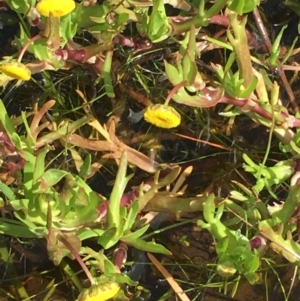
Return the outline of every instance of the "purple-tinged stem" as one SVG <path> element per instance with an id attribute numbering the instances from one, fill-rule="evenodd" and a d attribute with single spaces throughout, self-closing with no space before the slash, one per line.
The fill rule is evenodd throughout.
<path id="1" fill-rule="evenodd" d="M 93 277 L 87 267 L 78 253 L 68 241 L 61 235 L 60 234 L 59 239 L 70 251 L 76 259 L 79 264 L 80 265 L 82 269 L 85 273 L 91 284 L 91 285 L 95 285 L 95 281 Z"/>
<path id="2" fill-rule="evenodd" d="M 187 81 L 182 81 L 182 82 L 173 87 L 173 88 L 169 93 L 164 103 L 166 105 L 168 105 L 173 96 L 179 89 L 187 84 Z"/>
<path id="3" fill-rule="evenodd" d="M 247 99 L 243 99 L 245 100 L 231 98 L 227 96 L 223 96 L 219 103 L 223 103 L 230 104 L 234 105 L 238 107 L 244 107 L 246 104 L 248 100 Z M 260 116 L 269 120 L 271 120 L 273 119 L 273 115 L 270 113 L 261 108 L 258 104 L 254 102 L 252 107 L 251 108 L 251 112 L 258 114 Z M 294 118 L 294 119 L 289 126 L 290 127 L 299 128 L 300 126 L 300 119 L 296 118 Z M 282 113 L 283 118 L 287 118 L 286 114 Z"/>
<path id="4" fill-rule="evenodd" d="M 21 62 L 23 56 L 28 47 L 35 41 L 41 38 L 41 34 L 40 36 L 39 34 L 35 36 L 28 41 L 26 43 L 23 47 L 20 53 L 17 61 L 20 62 Z"/>

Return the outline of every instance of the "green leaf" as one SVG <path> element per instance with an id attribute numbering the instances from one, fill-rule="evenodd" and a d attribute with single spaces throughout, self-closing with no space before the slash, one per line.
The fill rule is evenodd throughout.
<path id="1" fill-rule="evenodd" d="M 106 249 L 110 248 L 116 244 L 121 239 L 123 235 L 124 225 L 125 223 L 127 210 L 126 207 L 121 207 L 120 210 L 120 220 L 115 233 L 113 237 L 106 243 L 105 247 Z"/>
<path id="2" fill-rule="evenodd" d="M 10 202 L 11 205 L 14 209 L 14 215 L 21 221 L 32 231 L 39 231 L 40 235 L 42 235 L 47 232 L 47 230 L 45 226 L 46 224 L 46 216 L 45 214 L 40 212 L 41 211 L 37 211 L 33 205 L 34 201 L 31 201 L 27 199 L 21 199 L 17 200 L 14 200 Z"/>
<path id="3" fill-rule="evenodd" d="M 10 219 L 0 218 L 0 233 L 3 234 L 20 238 L 37 238 L 40 236 L 34 233 L 34 229 L 25 224 L 20 222 L 21 221 L 14 221 Z"/>
<path id="4" fill-rule="evenodd" d="M 129 15 L 126 13 L 122 13 L 118 15 L 117 24 L 117 25 L 121 25 L 126 24 L 129 19 Z"/>
<path id="5" fill-rule="evenodd" d="M 176 67 L 170 64 L 166 61 L 164 61 L 165 71 L 168 78 L 169 79 L 173 86 L 175 86 L 181 82 L 183 81 L 183 73 L 182 68 L 180 65 L 181 70 L 176 68 Z"/>
<path id="6" fill-rule="evenodd" d="M 163 246 L 154 242 L 145 242 L 144 240 L 137 238 L 139 239 L 130 240 L 122 239 L 124 242 L 133 247 L 140 250 L 148 252 L 164 254 L 169 255 L 173 254 L 167 249 Z"/>
<path id="7" fill-rule="evenodd" d="M 32 135 L 30 127 L 28 123 L 27 116 L 26 112 L 22 112 L 21 115 L 22 120 L 23 124 L 24 128 L 25 127 L 27 135 L 26 138 L 25 143 L 27 147 L 27 149 L 33 153 L 33 151 L 35 148 L 35 141 Z"/>
<path id="8" fill-rule="evenodd" d="M 76 233 L 77 233 L 77 235 L 81 241 L 94 237 L 99 237 L 103 235 L 105 231 L 106 230 L 100 229 L 94 229 L 80 228 L 82 229 L 78 229 Z"/>
<path id="9" fill-rule="evenodd" d="M 30 8 L 35 6 L 36 4 L 36 0 L 7 0 L 5 1 L 13 11 L 24 14 L 28 13 L 28 12 Z"/>
<path id="10" fill-rule="evenodd" d="M 107 96 L 113 98 L 115 97 L 115 95 L 111 78 L 111 68 L 112 64 L 113 50 L 108 50 L 106 53 L 101 75 L 103 76 L 105 89 Z"/>
<path id="11" fill-rule="evenodd" d="M 22 142 L 20 137 L 17 133 L 10 117 L 9 117 L 5 107 L 1 99 L 0 102 L 0 122 L 4 128 L 7 134 L 16 148 L 19 150 L 22 150 Z"/>
<path id="12" fill-rule="evenodd" d="M 122 240 L 132 240 L 140 238 L 148 229 L 150 225 L 145 225 L 145 226 L 131 233 L 127 234 L 125 234 L 122 238 Z"/>
<path id="13" fill-rule="evenodd" d="M 214 197 L 211 195 L 210 195 L 203 204 L 203 215 L 208 224 L 214 224 L 215 220 L 215 211 L 216 207 L 214 201 Z"/>
<path id="14" fill-rule="evenodd" d="M 40 177 L 44 175 L 45 171 L 45 161 L 46 155 L 49 151 L 52 148 L 48 145 L 47 145 L 39 152 L 36 158 L 33 175 L 33 182 L 36 182 Z"/>
<path id="15" fill-rule="evenodd" d="M 253 91 L 255 90 L 257 85 L 258 79 L 255 75 L 254 77 L 253 75 L 252 80 L 249 86 L 243 89 L 238 96 L 238 97 L 242 98 L 246 98 L 250 96 Z"/>
<path id="16" fill-rule="evenodd" d="M 231 52 L 227 61 L 226 62 L 225 68 L 224 69 L 224 73 L 226 73 L 230 72 L 230 70 L 232 66 L 236 60 L 236 54 L 235 52 Z M 222 68 L 221 65 L 220 67 Z"/>
<path id="17" fill-rule="evenodd" d="M 254 8 L 258 5 L 260 0 L 233 0 L 229 6 L 227 7 L 231 10 L 241 15 L 253 11 Z"/>
<path id="18" fill-rule="evenodd" d="M 109 228 L 118 227 L 119 227 L 120 221 L 120 201 L 130 177 L 126 177 L 127 167 L 127 153 L 128 152 L 124 151 L 121 158 L 119 167 L 112 192 L 110 196 L 107 216 L 108 226 Z"/>
<path id="19" fill-rule="evenodd" d="M 100 244 L 106 249 L 108 244 L 112 241 L 114 237 L 117 232 L 117 228 L 115 227 L 114 227 L 107 230 L 99 237 L 98 242 Z"/>
<path id="20" fill-rule="evenodd" d="M 76 9 L 71 13 L 72 19 L 73 22 L 78 24 L 79 29 L 86 29 L 95 24 L 96 23 L 107 23 L 106 18 L 109 11 L 110 10 L 108 2 L 104 2 L 100 5 L 96 7 L 98 8 L 96 10 L 94 6 L 81 6 L 77 5 Z"/>
<path id="21" fill-rule="evenodd" d="M 278 65 L 277 61 L 279 57 L 280 53 L 280 44 L 284 31 L 287 27 L 287 25 L 284 25 L 281 29 L 280 31 L 273 42 L 272 47 L 272 48 L 269 60 L 269 64 L 274 67 L 277 67 Z"/>
<path id="22" fill-rule="evenodd" d="M 36 157 L 32 154 L 26 151 L 22 151 L 22 157 L 27 160 L 26 164 L 24 165 L 23 174 L 24 175 L 23 178 L 24 192 L 26 197 L 30 199 L 34 198 L 33 197 L 33 190 L 37 187 L 34 187 L 36 183 L 33 182 L 33 176 L 35 163 Z"/>
<path id="23" fill-rule="evenodd" d="M 221 253 L 225 253 L 228 248 L 229 243 L 229 239 L 228 237 L 224 237 L 220 239 L 219 239 L 216 245 L 216 251 L 218 255 L 223 254 Z"/>
<path id="24" fill-rule="evenodd" d="M 193 85 L 197 75 L 198 69 L 198 68 L 195 61 L 195 57 L 197 56 L 197 52 L 195 36 L 195 27 L 193 26 L 192 25 L 190 31 L 186 33 L 186 37 L 184 38 L 188 40 L 188 42 L 182 58 L 181 63 L 183 71 L 183 79 L 186 80 L 189 86 Z"/>
<path id="25" fill-rule="evenodd" d="M 272 229 L 273 225 L 274 224 L 270 224 L 271 220 L 265 220 L 260 222 L 259 221 L 258 227 L 261 233 L 266 237 L 267 237 L 270 242 L 270 247 L 276 252 L 280 254 L 284 257 L 290 262 L 294 262 L 298 265 L 299 265 L 300 255 L 300 247 L 298 243 L 296 242 L 291 238 L 284 239 L 281 234 L 281 233 L 276 232 Z"/>
<path id="26" fill-rule="evenodd" d="M 88 175 L 89 171 L 90 171 L 92 158 L 91 159 L 91 154 L 88 154 L 85 159 L 81 167 L 80 166 L 79 177 L 84 178 Z"/>
<path id="27" fill-rule="evenodd" d="M 12 201 L 16 199 L 16 197 L 13 191 L 13 190 L 9 189 L 11 188 L 6 185 L 6 184 L 1 181 L 0 182 L 0 191 L 6 196 L 8 200 Z"/>
<path id="28" fill-rule="evenodd" d="M 124 232 L 129 231 L 132 227 L 132 226 L 136 219 L 139 212 L 139 207 L 140 209 L 139 202 L 137 200 L 132 203 L 130 208 L 129 211 L 128 215 L 127 215 L 124 227 Z"/>
<path id="29" fill-rule="evenodd" d="M 67 171 L 55 169 L 49 169 L 40 177 L 38 181 L 39 181 L 40 185 L 39 184 L 39 189 L 46 191 L 51 187 L 52 187 L 55 185 L 65 177 L 67 176 L 71 176 Z"/>
<path id="30" fill-rule="evenodd" d="M 164 4 L 164 0 L 153 0 L 153 6 L 152 11 L 150 17 L 148 17 L 148 12 L 145 13 L 143 19 L 143 27 L 147 35 L 151 40 L 154 43 L 156 43 L 168 38 L 171 30 L 171 26 L 169 24 L 165 10 Z"/>
<path id="31" fill-rule="evenodd" d="M 64 47 L 66 43 L 70 40 L 72 40 L 75 35 L 77 30 L 78 24 L 77 20 L 75 21 L 74 22 L 71 14 L 68 14 L 60 18 L 59 29 L 59 33 L 61 40 L 61 47 Z"/>
<path id="32" fill-rule="evenodd" d="M 287 52 L 284 56 L 281 62 L 281 64 L 284 64 L 290 57 L 291 56 L 296 44 L 298 40 L 298 37 L 296 37 L 293 41 L 292 45 L 289 47 Z"/>
<path id="33" fill-rule="evenodd" d="M 127 275 L 123 273 L 118 273 L 116 274 L 115 272 L 111 278 L 118 283 L 124 283 L 130 286 L 134 286 L 138 285 L 138 282 L 134 281 Z M 106 276 L 109 277 L 110 277 L 110 275 Z M 126 299 L 121 299 L 124 300 Z"/>
<path id="34" fill-rule="evenodd" d="M 114 264 L 109 260 L 106 257 L 104 260 L 104 272 L 105 276 L 109 275 L 110 274 L 115 275 L 116 268 Z"/>

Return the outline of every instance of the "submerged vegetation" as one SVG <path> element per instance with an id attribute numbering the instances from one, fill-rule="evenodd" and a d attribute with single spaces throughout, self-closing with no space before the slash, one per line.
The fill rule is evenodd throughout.
<path id="1" fill-rule="evenodd" d="M 1 50 L 0 73 L 1 96 L 0 105 L 0 196 L 1 206 L 0 229 L 0 300 L 158 301 L 171 300 L 297 300 L 300 256 L 300 134 L 298 62 L 299 44 L 297 39 L 300 5 L 297 1 L 220 0 L 216 1 L 160 0 L 145 1 L 93 0 L 0 0 Z M 274 2 L 285 14 L 271 12 Z"/>

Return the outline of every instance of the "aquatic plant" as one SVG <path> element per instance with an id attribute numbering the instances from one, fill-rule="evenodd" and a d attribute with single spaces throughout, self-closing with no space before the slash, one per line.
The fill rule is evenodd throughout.
<path id="1" fill-rule="evenodd" d="M 252 284 L 260 281 L 268 247 L 290 263 L 299 266 L 299 187 L 300 123 L 298 105 L 284 70 L 299 70 L 299 66 L 285 66 L 298 50 L 296 37 L 285 54 L 280 53 L 280 45 L 287 27 L 283 25 L 272 42 L 268 38 L 258 8 L 260 4 L 258 0 L 183 1 L 155 0 L 146 2 L 136 1 L 99 1 L 7 0 L 4 9 L 10 9 L 19 17 L 20 31 L 14 39 L 15 53 L 0 59 L 0 85 L 4 88 L 21 87 L 26 82 L 34 81 L 41 86 L 39 76 L 46 82 L 46 73 L 73 72 L 77 69 L 90 70 L 94 90 L 92 99 L 87 99 L 78 88 L 74 88 L 82 103 L 67 110 L 70 114 L 60 115 L 61 105 L 47 96 L 30 110 L 16 117 L 8 116 L 4 103 L 0 100 L 0 134 L 2 166 L 5 170 L 0 186 L 5 205 L 9 207 L 14 217 L 2 215 L 0 229 L 4 235 L 28 239 L 46 239 L 48 255 L 56 265 L 64 264 L 65 257 L 76 259 L 92 286 L 84 292 L 75 276 L 71 279 L 81 293 L 79 300 L 105 300 L 124 295 L 124 285 L 137 285 L 122 270 L 129 247 L 141 251 L 172 255 L 166 246 L 144 238 L 152 225 L 144 212 L 168 212 L 179 219 L 185 213 L 203 212 L 189 221 L 208 231 L 214 239 L 217 256 L 211 279 L 244 277 Z M 173 130 L 180 131 L 188 123 L 190 133 L 202 126 L 200 114 L 214 108 L 220 117 L 227 136 L 232 133 L 231 127 L 240 116 L 245 116 L 257 126 L 265 127 L 269 134 L 264 156 L 242 148 L 233 140 L 217 146 L 235 153 L 240 151 L 243 170 L 236 168 L 242 179 L 251 176 L 252 182 L 234 180 L 227 195 L 220 193 L 216 196 L 210 186 L 198 195 L 184 195 L 185 188 L 180 191 L 187 170 L 158 160 L 142 152 L 135 144 L 127 145 L 118 136 L 124 110 L 123 92 L 135 100 L 145 120 L 168 137 L 188 137 Z M 118 166 L 111 193 L 105 197 L 91 188 L 86 180 L 109 160 Z M 75 163 L 72 170 L 55 167 L 49 156 L 56 153 L 55 147 L 64 149 Z M 109 99 L 113 108 L 104 121 L 99 121 L 93 111 L 93 103 L 100 99 Z M 144 183 L 141 179 L 131 191 L 128 185 L 134 174 L 127 175 L 129 165 L 133 172 L 138 168 L 152 175 L 151 181 Z M 200 140 L 200 131 L 190 138 L 208 145 L 218 145 L 207 140 L 219 130 L 218 125 L 217 130 L 208 128 L 206 140 Z M 211 50 L 223 58 L 210 63 L 201 61 Z M 294 0 L 283 3 L 299 15 L 299 6 Z M 291 105 L 282 102 L 280 90 L 286 88 Z M 101 251 L 81 245 L 86 240 L 93 240 Z M 275 158 L 269 161 L 272 141 L 278 146 Z M 152 93 L 147 85 L 153 80 L 152 90 L 165 86 L 160 92 Z M 256 37 L 255 26 L 262 35 L 263 44 Z M 105 92 L 101 98 L 97 89 L 99 83 Z M 140 88 L 141 92 L 126 86 L 126 82 Z M 187 149 L 184 161 L 195 150 Z M 167 4 L 171 5 L 177 13 L 169 13 Z M 143 58 L 152 66 L 141 67 Z M 219 171 L 208 165 L 205 172 Z M 114 248 L 117 259 L 107 254 Z M 155 53 L 160 59 L 146 57 Z M 270 200 L 280 203 L 276 205 L 269 205 Z M 253 13 L 254 26 L 248 14 Z M 285 195 L 281 195 L 278 188 L 283 188 Z M 22 298 L 28 297 L 20 288 Z M 135 78 L 131 78 L 133 66 Z"/>

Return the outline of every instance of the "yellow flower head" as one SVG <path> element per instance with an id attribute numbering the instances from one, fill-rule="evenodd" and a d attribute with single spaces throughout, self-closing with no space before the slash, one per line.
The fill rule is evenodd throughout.
<path id="1" fill-rule="evenodd" d="M 78 301 L 105 301 L 110 299 L 115 296 L 118 292 L 120 288 L 118 284 L 114 282 L 110 282 L 105 284 L 95 285 L 81 293 L 78 298 Z"/>
<path id="2" fill-rule="evenodd" d="M 157 105 L 152 105 L 147 108 L 144 114 L 144 119 L 148 122 L 158 127 L 165 128 L 173 128 L 178 126 L 179 125 L 181 121 L 181 117 L 179 113 L 172 107 L 168 105 L 160 104 L 155 104 Z"/>
<path id="3" fill-rule="evenodd" d="M 19 62 L 15 61 L 6 63 L 0 65 L 0 71 L 6 75 L 12 78 L 25 81 L 30 79 L 31 77 L 31 71 L 23 64 Z"/>
<path id="4" fill-rule="evenodd" d="M 54 17 L 61 17 L 71 12 L 75 9 L 75 4 L 74 0 L 42 0 L 37 4 L 36 9 L 39 14 L 44 16 L 49 17 L 50 13 L 52 13 Z"/>

